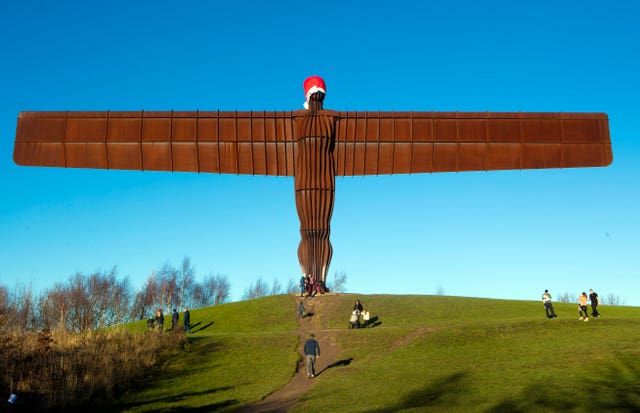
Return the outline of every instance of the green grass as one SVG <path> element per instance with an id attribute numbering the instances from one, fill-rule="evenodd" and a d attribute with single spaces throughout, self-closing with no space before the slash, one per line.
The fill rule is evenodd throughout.
<path id="1" fill-rule="evenodd" d="M 333 334 L 342 351 L 340 359 L 350 361 L 349 365 L 331 368 L 316 378 L 315 387 L 301 399 L 291 412 L 374 412 L 419 411 L 448 412 L 452 411 L 523 412 L 552 411 L 639 411 L 640 402 L 640 307 L 602 307 L 603 318 L 579 322 L 575 304 L 554 303 L 559 319 L 545 320 L 542 302 L 495 300 L 443 296 L 341 295 L 313 299 L 306 304 L 323 329 L 333 330 L 322 334 Z M 192 319 L 197 325 L 186 349 L 170 356 L 164 365 L 151 372 L 145 382 L 125 395 L 108 408 L 129 411 L 232 411 L 241 406 L 261 399 L 290 381 L 299 357 L 295 351 L 297 344 L 295 305 L 292 296 L 277 296 L 192 311 Z M 348 316 L 356 296 L 381 323 L 372 329 L 347 330 Z M 315 311 L 314 300 L 334 300 L 321 312 Z"/>

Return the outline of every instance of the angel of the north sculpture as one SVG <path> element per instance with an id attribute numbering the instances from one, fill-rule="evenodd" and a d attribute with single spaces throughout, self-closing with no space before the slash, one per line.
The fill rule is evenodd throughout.
<path id="1" fill-rule="evenodd" d="M 302 274 L 313 277 L 324 286 L 332 254 L 330 226 L 334 201 L 336 176 L 368 175 L 607 166 L 613 161 L 607 114 L 601 113 L 373 112 L 324 110 L 323 103 L 326 92 L 325 82 L 319 77 L 311 76 L 304 81 L 305 110 L 288 111 L 190 111 L 23 112 L 19 114 L 13 160 L 19 165 L 76 168 L 196 172 L 286 176 L 294 177 L 296 209 L 300 220 L 300 241 L 298 255 Z"/>

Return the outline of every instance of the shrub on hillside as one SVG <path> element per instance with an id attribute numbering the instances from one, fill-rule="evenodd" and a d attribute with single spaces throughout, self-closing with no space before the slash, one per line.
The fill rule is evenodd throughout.
<path id="1" fill-rule="evenodd" d="M 162 354 L 179 348 L 185 344 L 184 333 L 164 334 L 148 333 L 144 334 L 134 333 L 121 329 L 75 334 L 62 331 L 51 332 L 47 329 L 38 333 L 33 331 L 0 334 L 0 385 L 4 392 L 16 393 L 24 403 L 42 408 L 57 408 L 108 399 L 130 387 L 151 367 L 159 362 Z"/>

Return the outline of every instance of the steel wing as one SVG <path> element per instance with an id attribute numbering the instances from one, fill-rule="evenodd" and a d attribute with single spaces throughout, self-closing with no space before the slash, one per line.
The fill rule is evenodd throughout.
<path id="1" fill-rule="evenodd" d="M 292 112 L 247 112 L 229 111 L 161 112 L 136 111 L 132 112 L 23 112 L 19 114 L 14 151 L 14 160 L 18 165 L 81 168 L 197 172 L 264 175 L 293 176 L 294 146 L 294 123 Z"/>
<path id="2" fill-rule="evenodd" d="M 336 175 L 340 176 L 498 170 L 607 166 L 613 161 L 607 114 L 601 113 L 554 113 L 430 112 L 339 112 L 336 131 Z"/>
<path id="3" fill-rule="evenodd" d="M 158 112 L 137 111 L 133 112 L 23 112 L 19 114 L 13 160 L 19 165 L 85 168 L 198 172 L 290 176 L 294 174 L 296 119 L 305 111 L 247 112 L 232 111 Z M 335 158 L 337 176 L 418 173 L 607 166 L 613 161 L 607 114 L 600 113 L 392 112 L 330 112 L 336 119 L 336 135 Z"/>

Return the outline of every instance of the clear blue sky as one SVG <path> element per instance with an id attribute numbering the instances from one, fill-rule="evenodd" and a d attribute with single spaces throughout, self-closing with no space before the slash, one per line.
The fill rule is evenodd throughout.
<path id="1" fill-rule="evenodd" d="M 190 1 L 83 1 L 47 2 L 24 0 L 0 2 L 0 176 L 0 283 L 13 287 L 20 281 L 41 290 L 78 272 L 89 273 L 117 266 L 119 277 L 129 276 L 135 288 L 166 261 L 176 266 L 188 255 L 200 277 L 210 273 L 228 275 L 234 301 L 261 276 L 268 283 L 300 278 L 297 251 L 299 232 L 292 178 L 18 167 L 11 161 L 17 114 L 23 110 L 289 110 L 302 108 L 302 80 L 313 73 L 325 77 L 328 93 L 324 107 L 337 110 L 496 111 L 576 111 L 609 113 L 615 162 L 606 168 L 338 178 L 331 237 L 334 248 L 329 281 L 336 270 L 347 272 L 347 291 L 356 293 L 433 294 L 440 285 L 448 295 L 537 300 L 545 288 L 556 294 L 594 289 L 602 296 L 615 293 L 629 305 L 640 305 L 639 135 L 640 3 L 631 1 L 463 1 L 437 6 L 425 2 L 331 1 L 318 2 Z"/>

